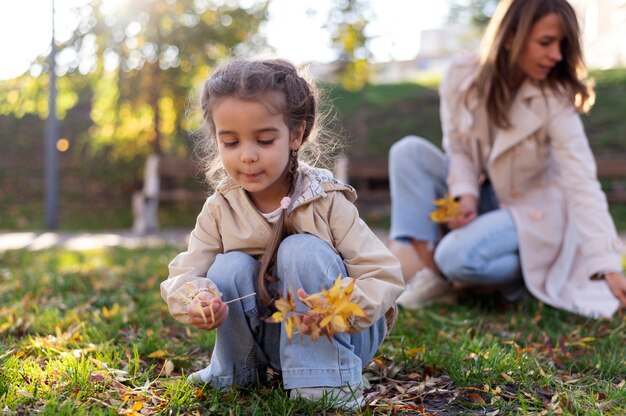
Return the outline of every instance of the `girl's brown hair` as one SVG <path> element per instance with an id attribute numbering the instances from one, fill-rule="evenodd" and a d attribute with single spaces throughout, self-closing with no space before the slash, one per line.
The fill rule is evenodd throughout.
<path id="1" fill-rule="evenodd" d="M 556 13 L 560 18 L 563 27 L 564 37 L 561 43 L 562 60 L 552 69 L 544 83 L 551 88 L 564 92 L 579 111 L 587 111 L 593 103 L 594 94 L 591 86 L 584 81 L 587 71 L 583 58 L 580 40 L 580 31 L 575 12 L 567 0 L 501 0 L 498 5 L 487 27 L 481 43 L 480 66 L 479 73 L 468 93 L 477 95 L 485 102 L 489 117 L 498 127 L 509 128 L 510 124 L 507 114 L 515 93 L 512 76 L 516 71 L 517 62 L 534 24 L 547 14 Z M 509 47 L 505 47 L 505 43 L 512 41 Z"/>
<path id="2" fill-rule="evenodd" d="M 291 136 L 298 131 L 303 131 L 301 148 L 297 151 L 293 151 L 290 155 L 285 174 L 288 186 L 287 195 L 291 195 L 294 190 L 298 174 L 299 155 L 304 154 L 306 162 L 315 164 L 321 156 L 319 142 L 316 147 L 313 142 L 317 135 L 318 115 L 318 93 L 313 84 L 288 61 L 278 59 L 264 60 L 251 60 L 235 59 L 218 68 L 202 85 L 200 97 L 200 109 L 205 126 L 205 136 L 209 140 L 203 140 L 205 157 L 203 162 L 207 178 L 214 186 L 226 175 L 217 151 L 215 126 L 212 115 L 213 109 L 225 98 L 260 101 L 267 105 L 278 114 L 282 114 Z M 273 227 L 272 234 L 261 260 L 261 265 L 258 277 L 258 289 L 260 298 L 265 305 L 269 305 L 273 300 L 268 286 L 274 279 L 271 271 L 279 244 L 288 235 L 293 233 L 287 214 L 287 209 L 283 209 L 279 219 Z"/>

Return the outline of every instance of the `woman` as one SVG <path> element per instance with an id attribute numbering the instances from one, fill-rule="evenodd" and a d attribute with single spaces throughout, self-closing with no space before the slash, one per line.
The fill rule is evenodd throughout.
<path id="1" fill-rule="evenodd" d="M 408 284 L 398 303 L 409 309 L 452 294 L 451 283 L 498 286 L 510 301 L 520 297 L 525 288 L 539 300 L 555 307 L 589 316 L 611 316 L 621 305 L 626 306 L 626 279 L 621 271 L 622 244 L 609 213 L 607 202 L 596 176 L 596 167 L 578 112 L 589 108 L 593 99 L 593 90 L 579 77 L 585 73 L 575 12 L 566 0 L 502 0 L 499 4 L 485 33 L 479 57 L 467 55 L 454 60 L 440 87 L 444 155 L 425 140 L 414 136 L 404 138 L 393 146 L 390 153 L 390 175 L 392 202 L 391 249 L 401 261 Z M 460 214 L 448 222 L 449 232 L 439 241 L 439 227 L 428 219 L 433 200 L 448 193 L 458 200 Z"/>

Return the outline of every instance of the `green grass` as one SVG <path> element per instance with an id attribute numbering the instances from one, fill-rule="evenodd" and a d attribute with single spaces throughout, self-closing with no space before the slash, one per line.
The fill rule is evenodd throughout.
<path id="1" fill-rule="evenodd" d="M 626 231 L 626 205 L 622 204 L 620 205 L 614 204 L 609 207 L 610 212 L 615 223 L 617 229 L 623 232 Z"/>
<path id="2" fill-rule="evenodd" d="M 185 375 L 206 365 L 214 340 L 212 332 L 196 332 L 172 320 L 159 294 L 159 284 L 166 274 L 166 265 L 181 248 L 166 247 L 150 249 L 111 249 L 88 251 L 49 250 L 36 252 L 14 251 L 0 253 L 0 402 L 4 414 L 84 415 L 149 414 L 273 414 L 285 415 L 333 413 L 329 405 L 290 401 L 276 376 L 265 383 L 224 392 L 192 387 L 185 382 Z M 592 320 L 561 312 L 531 300 L 511 306 L 494 296 L 474 296 L 453 306 L 434 306 L 418 311 L 401 311 L 398 323 L 365 374 L 371 386 L 366 390 L 368 405 L 363 414 L 394 414 L 405 411 L 409 414 L 539 414 L 617 415 L 626 413 L 626 316 L 622 313 L 610 320 Z"/>

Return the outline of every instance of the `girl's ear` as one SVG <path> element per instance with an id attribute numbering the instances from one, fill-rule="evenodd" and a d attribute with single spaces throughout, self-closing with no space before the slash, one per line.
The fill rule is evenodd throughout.
<path id="1" fill-rule="evenodd" d="M 302 144 L 303 140 L 303 136 L 306 125 L 307 124 L 303 121 L 300 125 L 293 130 L 291 135 L 290 146 L 289 146 L 291 150 L 298 150 Z"/>

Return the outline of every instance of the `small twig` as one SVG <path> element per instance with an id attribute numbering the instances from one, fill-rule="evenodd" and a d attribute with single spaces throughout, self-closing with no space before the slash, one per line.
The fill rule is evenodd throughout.
<path id="1" fill-rule="evenodd" d="M 224 302 L 223 303 L 227 304 L 232 302 L 246 298 L 252 296 L 256 295 L 256 292 L 252 292 L 252 293 L 234 299 Z"/>
<path id="2" fill-rule="evenodd" d="M 115 409 L 115 407 L 105 402 L 100 400 L 93 397 L 91 397 L 87 400 L 91 400 L 103 405 L 109 408 L 114 409 Z"/>

